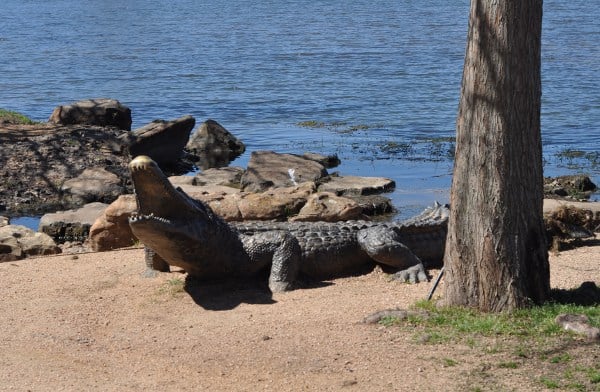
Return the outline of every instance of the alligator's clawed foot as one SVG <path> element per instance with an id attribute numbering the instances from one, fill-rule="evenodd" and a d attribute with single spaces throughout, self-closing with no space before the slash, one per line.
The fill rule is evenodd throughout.
<path id="1" fill-rule="evenodd" d="M 280 293 L 290 291 L 296 288 L 296 287 L 297 286 L 290 282 L 278 281 L 270 281 L 269 284 L 269 289 L 270 289 L 272 293 Z"/>
<path id="2" fill-rule="evenodd" d="M 148 268 L 142 273 L 142 277 L 145 278 L 154 278 L 158 276 L 158 271 L 151 269 L 152 268 Z"/>
<path id="3" fill-rule="evenodd" d="M 429 280 L 424 267 L 422 263 L 420 263 L 415 265 L 404 270 L 398 272 L 393 275 L 393 280 L 397 280 L 402 282 L 417 283 L 428 282 Z"/>

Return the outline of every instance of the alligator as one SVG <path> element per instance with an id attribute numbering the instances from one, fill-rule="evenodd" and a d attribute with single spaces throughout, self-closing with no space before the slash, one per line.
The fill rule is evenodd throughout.
<path id="1" fill-rule="evenodd" d="M 129 165 L 137 203 L 137 212 L 130 216 L 129 223 L 133 233 L 146 247 L 147 275 L 151 276 L 156 271 L 169 271 L 169 265 L 181 267 L 190 277 L 206 280 L 253 276 L 269 269 L 269 288 L 273 293 L 295 289 L 300 278 L 323 280 L 357 273 L 378 264 L 396 269 L 395 278 L 403 281 L 420 282 L 429 280 L 424 267 L 442 264 L 449 212 L 448 206 L 436 204 L 415 217 L 401 222 L 345 221 L 339 222 L 251 222 L 227 223 L 206 204 L 189 196 L 182 190 L 173 186 L 155 162 L 147 156 L 137 156 Z"/>

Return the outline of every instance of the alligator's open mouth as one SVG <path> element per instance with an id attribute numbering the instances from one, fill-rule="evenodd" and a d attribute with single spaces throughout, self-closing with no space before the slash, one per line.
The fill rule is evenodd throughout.
<path id="1" fill-rule="evenodd" d="M 180 190 L 174 188 L 173 186 L 155 162 L 150 158 L 146 156 L 138 156 L 130 162 L 129 166 L 136 196 L 138 211 L 131 216 L 129 220 L 131 224 L 151 221 L 158 226 L 166 226 L 170 225 L 177 220 L 188 218 L 200 212 L 199 206 Z"/>

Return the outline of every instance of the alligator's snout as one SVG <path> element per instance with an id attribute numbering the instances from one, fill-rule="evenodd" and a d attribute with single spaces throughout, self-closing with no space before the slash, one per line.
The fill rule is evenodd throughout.
<path id="1" fill-rule="evenodd" d="M 129 169 L 133 172 L 139 170 L 146 170 L 150 168 L 151 167 L 156 166 L 156 163 L 149 157 L 144 155 L 140 155 L 133 159 L 129 164 Z"/>

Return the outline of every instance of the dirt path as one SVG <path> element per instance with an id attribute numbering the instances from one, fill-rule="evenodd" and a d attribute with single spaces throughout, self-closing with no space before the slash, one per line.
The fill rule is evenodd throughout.
<path id="1" fill-rule="evenodd" d="M 426 344 L 398 328 L 364 324 L 360 321 L 368 314 L 385 308 L 406 307 L 427 294 L 431 284 L 410 285 L 388 282 L 385 275 L 376 271 L 368 275 L 334 280 L 315 287 L 272 296 L 257 287 L 229 287 L 217 284 L 199 287 L 191 295 L 182 289 L 184 275 L 180 273 L 162 274 L 156 279 L 142 279 L 142 249 L 112 252 L 39 258 L 0 264 L 0 331 L 0 390 L 66 391 L 287 391 L 478 390 L 544 390 L 539 378 L 554 371 L 550 362 L 526 361 L 517 368 L 504 368 L 494 365 L 512 359 L 514 353 L 488 351 L 462 344 Z M 552 287 L 575 288 L 588 279 L 600 285 L 600 246 L 594 246 L 565 252 L 551 258 Z M 583 343 L 569 348 L 571 354 L 600 362 L 600 345 Z"/>

